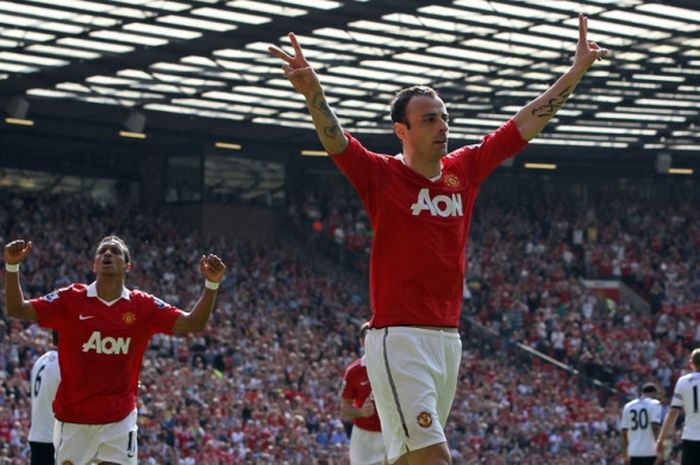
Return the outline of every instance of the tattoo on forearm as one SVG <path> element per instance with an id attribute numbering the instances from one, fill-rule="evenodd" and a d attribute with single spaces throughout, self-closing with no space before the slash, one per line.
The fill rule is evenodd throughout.
<path id="1" fill-rule="evenodd" d="M 565 103 L 572 92 L 571 86 L 570 86 L 560 93 L 558 97 L 550 99 L 547 104 L 541 106 L 532 110 L 532 114 L 537 117 L 552 117 Z"/>
<path id="2" fill-rule="evenodd" d="M 323 125 L 319 128 L 321 133 L 325 136 L 331 139 L 337 138 L 340 133 L 340 126 L 336 116 L 335 116 L 323 94 L 320 92 L 313 96 L 311 107 L 320 112 L 325 116 L 327 123 Z"/>

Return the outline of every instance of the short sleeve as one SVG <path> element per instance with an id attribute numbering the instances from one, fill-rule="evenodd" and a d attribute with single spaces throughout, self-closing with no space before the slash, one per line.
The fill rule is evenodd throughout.
<path id="1" fill-rule="evenodd" d="M 652 424 L 660 424 L 662 423 L 662 419 L 663 409 L 661 403 L 655 403 L 655 407 L 652 413 L 651 420 Z"/>
<path id="2" fill-rule="evenodd" d="M 65 320 L 66 312 L 65 310 L 67 297 L 71 288 L 63 288 L 51 292 L 39 298 L 30 299 L 29 302 L 34 308 L 36 312 L 38 324 L 42 327 L 56 330 L 60 330 L 62 324 Z"/>
<path id="3" fill-rule="evenodd" d="M 344 375 L 343 381 L 343 385 L 341 391 L 341 398 L 348 400 L 354 400 L 357 396 L 357 392 L 356 390 L 349 381 L 350 375 L 350 367 L 346 371 Z"/>
<path id="4" fill-rule="evenodd" d="M 473 182 L 480 184 L 489 175 L 506 159 L 515 155 L 524 149 L 528 143 L 521 136 L 514 121 L 510 120 L 493 132 L 485 136 L 479 144 L 475 145 L 463 147 L 450 154 L 459 157 L 464 157 L 465 167 L 468 175 Z"/>
<path id="5" fill-rule="evenodd" d="M 683 408 L 684 404 L 683 401 L 683 397 L 684 379 L 682 376 L 677 382 L 671 400 L 670 407 Z"/>
<path id="6" fill-rule="evenodd" d="M 148 306 L 151 315 L 150 322 L 150 333 L 159 333 L 172 334 L 172 329 L 176 321 L 183 313 L 183 311 L 176 307 L 165 302 L 159 298 L 145 293 L 143 304 Z"/>
<path id="7" fill-rule="evenodd" d="M 348 140 L 348 145 L 344 151 L 338 154 L 330 154 L 333 161 L 348 179 L 354 187 L 365 204 L 370 207 L 368 200 L 372 197 L 375 187 L 379 184 L 379 180 L 383 171 L 383 167 L 387 164 L 388 156 L 375 153 L 368 150 L 355 138 L 348 133 L 345 134 Z"/>
<path id="8" fill-rule="evenodd" d="M 628 409 L 624 407 L 622 414 L 620 422 L 620 429 L 623 430 L 629 429 L 629 420 Z"/>

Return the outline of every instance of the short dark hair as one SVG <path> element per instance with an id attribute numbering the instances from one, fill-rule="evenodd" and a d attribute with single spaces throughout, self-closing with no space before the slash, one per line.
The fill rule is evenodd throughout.
<path id="1" fill-rule="evenodd" d="M 392 122 L 405 124 L 410 128 L 409 123 L 406 119 L 406 110 L 409 103 L 412 98 L 418 96 L 429 96 L 439 98 L 437 91 L 427 86 L 414 86 L 403 89 L 396 94 L 391 103 L 391 116 Z"/>
<path id="2" fill-rule="evenodd" d="M 657 385 L 652 382 L 647 382 L 649 383 L 645 383 L 642 387 L 642 393 L 648 394 L 652 394 L 657 392 Z"/>
<path id="3" fill-rule="evenodd" d="M 128 247 L 123 239 L 116 235 L 112 234 L 104 237 L 99 241 L 95 251 L 97 251 L 103 243 L 108 242 L 117 242 L 121 247 L 124 253 L 125 264 L 130 262 L 130 252 Z"/>

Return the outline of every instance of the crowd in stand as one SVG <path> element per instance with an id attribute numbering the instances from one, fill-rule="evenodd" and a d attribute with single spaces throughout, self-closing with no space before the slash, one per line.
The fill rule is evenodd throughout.
<path id="1" fill-rule="evenodd" d="M 203 333 L 186 337 L 154 336 L 142 369 L 139 408 L 139 463 L 167 465 L 279 465 L 343 465 L 347 463 L 347 425 L 342 424 L 338 410 L 340 385 L 345 366 L 358 355 L 357 328 L 369 314 L 364 293 L 338 274 L 315 272 L 303 247 L 281 244 L 246 244 L 219 238 L 204 239 L 165 218 L 132 214 L 127 206 L 101 206 L 84 199 L 24 196 L 0 192 L 5 209 L 0 212 L 1 243 L 18 236 L 33 240 L 35 249 L 21 270 L 27 296 L 36 296 L 71 282 L 90 282 L 93 248 L 97 240 L 110 232 L 123 236 L 131 247 L 134 266 L 126 286 L 143 289 L 186 309 L 201 292 L 198 258 L 204 250 L 218 253 L 229 267 L 213 316 Z M 560 226 L 545 233 L 524 213 L 495 205 L 478 212 L 470 254 L 468 313 L 497 330 L 501 337 L 527 342 L 570 362 L 589 349 L 591 369 L 605 369 L 607 359 L 621 364 L 632 355 L 657 359 L 651 373 L 672 366 L 668 381 L 675 379 L 682 343 L 675 353 L 666 345 L 683 317 L 665 309 L 666 299 L 647 323 L 626 309 L 602 310 L 578 283 L 574 270 L 585 267 L 576 258 L 568 268 L 565 250 L 552 251 Z M 498 338 L 488 341 L 472 336 L 465 324 L 465 351 L 457 397 L 445 431 L 456 463 L 498 465 L 548 463 L 568 465 L 621 463 L 617 426 L 621 405 L 616 397 L 608 399 L 548 365 L 519 361 L 496 349 Z M 26 464 L 30 403 L 28 378 L 32 363 L 47 347 L 47 335 L 35 326 L 6 319 L 2 311 L 0 329 L 0 465 Z M 641 353 L 607 347 L 612 332 L 634 328 L 641 332 L 668 314 L 666 334 L 651 331 L 649 339 L 654 345 Z M 347 202 L 330 214 L 339 225 L 351 217 L 355 231 L 345 235 L 332 233 L 333 243 L 346 245 L 353 234 L 364 234 L 364 246 L 371 241 L 371 231 L 357 206 Z M 297 216 L 305 220 L 319 238 L 329 233 L 327 212 L 317 203 L 317 215 L 308 214 L 311 203 L 297 205 Z M 626 336 L 619 344 L 631 344 L 631 350 L 648 339 Z M 552 335 L 559 331 L 565 333 L 563 348 Z M 555 224 L 560 216 L 554 213 L 549 221 Z M 588 338 L 596 333 L 596 347 Z M 507 263 L 501 254 L 511 254 Z"/>
<path id="2" fill-rule="evenodd" d="M 561 184 L 548 190 L 527 187 L 513 195 L 483 195 L 477 202 L 469 240 L 468 275 L 465 284 L 465 316 L 475 318 L 508 338 L 524 343 L 577 368 L 590 377 L 602 380 L 631 395 L 644 380 L 657 379 L 668 392 L 686 364 L 688 350 L 700 344 L 700 214 L 695 206 L 698 199 L 691 186 L 661 193 L 633 186 L 586 185 L 585 194 Z M 356 195 L 346 183 L 337 182 L 328 187 L 302 191 L 293 205 L 297 228 L 314 230 L 313 238 L 320 248 L 344 248 L 347 254 L 346 262 L 362 270 L 366 269 L 372 237 L 371 225 Z M 650 307 L 644 309 L 602 298 L 582 283 L 583 279 L 617 279 L 631 287 Z"/>

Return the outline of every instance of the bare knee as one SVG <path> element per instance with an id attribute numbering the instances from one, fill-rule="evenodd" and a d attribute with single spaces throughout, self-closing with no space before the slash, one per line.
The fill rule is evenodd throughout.
<path id="1" fill-rule="evenodd" d="M 404 454 L 394 465 L 451 465 L 452 463 L 450 452 L 446 442 L 436 444 Z"/>

